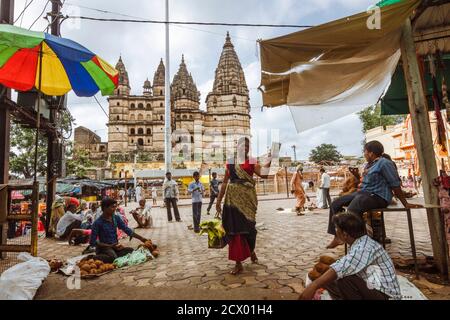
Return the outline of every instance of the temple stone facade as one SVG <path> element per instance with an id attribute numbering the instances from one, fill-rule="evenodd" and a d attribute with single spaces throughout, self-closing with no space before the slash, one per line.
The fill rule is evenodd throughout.
<path id="1" fill-rule="evenodd" d="M 250 136 L 250 114 L 249 93 L 243 70 L 228 33 L 226 38 L 216 71 L 213 88 L 206 98 L 206 111 L 200 109 L 200 94 L 183 56 L 177 72 L 172 81 L 171 89 L 172 153 L 172 162 L 177 163 L 184 162 L 187 167 L 191 166 L 198 168 L 206 162 L 219 162 L 227 156 L 222 151 L 227 143 L 231 146 L 237 138 L 243 135 Z M 115 68 L 119 71 L 119 84 L 113 95 L 109 97 L 108 156 L 112 177 L 118 177 L 120 171 L 124 171 L 136 162 L 135 168 L 162 168 L 164 161 L 165 85 L 165 68 L 162 58 L 151 82 L 147 78 L 143 84 L 142 95 L 132 95 L 130 82 L 124 61 L 120 57 Z"/>

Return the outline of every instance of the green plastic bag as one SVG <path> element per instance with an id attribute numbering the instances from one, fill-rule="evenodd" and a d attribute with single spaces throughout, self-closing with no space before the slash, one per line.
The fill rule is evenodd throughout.
<path id="1" fill-rule="evenodd" d="M 120 257 L 114 260 L 113 264 L 120 268 L 127 266 L 138 265 L 144 263 L 148 260 L 154 258 L 148 249 L 142 247 L 122 257 Z"/>

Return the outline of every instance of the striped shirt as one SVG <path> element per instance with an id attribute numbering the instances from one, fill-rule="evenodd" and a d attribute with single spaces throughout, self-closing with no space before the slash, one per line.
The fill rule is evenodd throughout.
<path id="1" fill-rule="evenodd" d="M 401 186 L 400 179 L 397 171 L 393 162 L 385 158 L 379 158 L 371 163 L 367 164 L 364 171 L 362 184 L 360 186 L 360 190 L 373 194 L 377 195 L 385 200 L 389 203 L 392 201 L 393 194 L 392 193 L 392 189 Z"/>
<path id="2" fill-rule="evenodd" d="M 336 273 L 339 279 L 352 275 L 356 275 L 362 278 L 366 282 L 369 289 L 375 289 L 389 296 L 394 299 L 401 299 L 401 293 L 395 270 L 394 264 L 388 254 L 381 245 L 366 235 L 364 235 L 354 241 L 347 255 L 330 266 Z"/>

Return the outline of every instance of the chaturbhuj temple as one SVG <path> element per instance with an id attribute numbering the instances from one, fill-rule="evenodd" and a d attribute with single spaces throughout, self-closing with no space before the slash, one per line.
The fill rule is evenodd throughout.
<path id="1" fill-rule="evenodd" d="M 226 156 L 224 146 L 233 144 L 238 137 L 250 134 L 250 115 L 249 92 L 242 67 L 229 35 L 227 34 L 216 70 L 213 87 L 206 97 L 206 110 L 200 110 L 200 94 L 193 76 L 190 72 L 183 55 L 178 70 L 171 83 L 171 99 L 172 157 L 175 167 L 187 169 L 198 169 L 208 163 L 209 167 L 220 166 Z M 150 79 L 145 80 L 141 94 L 132 96 L 130 80 L 124 60 L 121 56 L 116 65 L 119 75 L 119 84 L 113 95 L 109 97 L 109 113 L 107 150 L 101 153 L 98 152 L 101 146 L 103 151 L 105 143 L 90 138 L 83 126 L 75 130 L 75 147 L 89 149 L 96 167 L 104 167 L 90 172 L 90 176 L 98 178 L 118 178 L 120 174 L 127 170 L 131 173 L 133 169 L 162 169 L 164 165 L 165 87 L 165 66 L 162 58 L 151 83 Z"/>

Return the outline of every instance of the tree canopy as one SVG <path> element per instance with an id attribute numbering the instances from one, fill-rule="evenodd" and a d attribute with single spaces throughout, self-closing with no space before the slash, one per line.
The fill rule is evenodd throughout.
<path id="1" fill-rule="evenodd" d="M 359 117 L 363 124 L 363 132 L 365 133 L 372 129 L 380 126 L 384 126 L 395 125 L 402 122 L 406 117 L 402 115 L 394 116 L 387 116 L 381 115 L 381 105 L 377 103 L 377 105 L 369 107 L 363 110 L 358 113 Z"/>
<path id="2" fill-rule="evenodd" d="M 342 158 L 343 157 L 339 151 L 338 151 L 336 146 L 331 144 L 321 144 L 311 151 L 309 158 L 310 161 L 317 163 L 328 163 L 339 162 Z"/>

